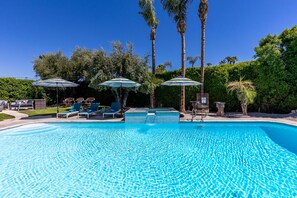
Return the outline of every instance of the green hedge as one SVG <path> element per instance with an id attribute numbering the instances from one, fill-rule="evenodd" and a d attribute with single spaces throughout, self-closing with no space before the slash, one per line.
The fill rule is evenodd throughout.
<path id="1" fill-rule="evenodd" d="M 297 95 L 294 83 L 290 83 L 289 79 L 285 82 L 290 94 L 287 96 L 278 95 L 284 86 L 277 86 L 278 82 L 274 82 L 275 78 L 267 76 L 264 81 L 261 72 L 262 65 L 255 61 L 245 62 L 232 65 L 209 66 L 205 68 L 205 92 L 210 94 L 210 107 L 211 111 L 216 111 L 215 102 L 217 101 L 226 102 L 226 111 L 239 112 L 241 111 L 240 103 L 234 94 L 226 92 L 226 84 L 231 81 L 237 81 L 241 77 L 254 82 L 258 94 L 253 105 L 249 105 L 249 111 L 257 111 L 273 113 L 288 113 L 293 109 L 297 109 Z M 32 86 L 32 81 L 28 80 L 19 80 L 11 78 L 0 78 L 0 99 L 14 101 L 18 99 L 35 98 L 44 98 L 49 96 L 48 101 L 55 102 L 55 91 L 50 89 L 45 89 L 41 87 Z M 60 92 L 60 102 L 67 97 L 83 97 L 85 98 L 93 96 L 102 105 L 110 105 L 114 99 L 109 89 L 101 92 L 88 87 L 88 83 L 84 82 L 79 87 L 65 90 Z M 179 108 L 180 94 L 180 87 L 175 87 L 159 86 L 156 91 L 156 101 L 158 106 Z M 149 95 L 138 92 L 130 92 L 126 106 L 135 107 L 149 107 Z M 200 92 L 200 86 L 196 87 L 186 87 L 186 109 L 190 108 L 190 101 L 196 100 L 196 94 Z M 201 81 L 200 74 L 200 68 L 189 68 L 186 72 L 186 77 L 197 81 Z M 156 76 L 166 81 L 181 74 L 180 70 L 168 71 Z M 268 90 L 272 90 L 274 94 L 265 94 L 267 91 L 267 85 L 274 85 Z M 265 108 L 268 104 L 270 108 Z"/>
<path id="2" fill-rule="evenodd" d="M 258 63 L 255 62 L 243 62 L 238 64 L 230 65 L 211 66 L 205 68 L 205 92 L 209 93 L 210 103 L 210 108 L 212 111 L 216 111 L 215 102 L 217 101 L 226 102 L 226 111 L 240 111 L 240 104 L 234 94 L 228 94 L 226 88 L 226 84 L 231 81 L 239 80 L 240 77 L 244 77 L 251 80 L 255 79 L 256 75 L 254 69 Z M 172 106 L 178 109 L 179 105 L 179 101 L 180 87 L 167 87 L 161 86 L 156 89 L 157 106 Z M 200 92 L 200 87 L 186 87 L 186 108 L 188 109 L 190 106 L 190 101 L 196 100 L 196 94 Z M 200 72 L 200 68 L 189 68 L 186 72 L 186 77 L 196 81 L 201 81 Z M 163 74 L 159 74 L 158 77 L 163 79 L 168 80 L 179 75 L 180 74 L 180 70 L 176 71 L 170 71 Z M 252 111 L 257 107 L 251 106 Z"/>
<path id="3" fill-rule="evenodd" d="M 21 99 L 29 99 L 46 98 L 46 95 L 44 89 L 45 88 L 33 86 L 32 84 L 33 80 L 24 80 L 12 78 L 0 78 L 0 99 L 3 99 L 12 102 Z"/>

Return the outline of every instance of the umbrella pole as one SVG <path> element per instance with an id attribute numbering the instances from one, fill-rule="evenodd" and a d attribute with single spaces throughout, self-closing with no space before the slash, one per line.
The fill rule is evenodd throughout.
<path id="1" fill-rule="evenodd" d="M 121 98 L 120 96 L 121 104 L 121 115 L 123 115 L 123 104 L 122 91 L 122 85 L 121 83 L 120 92 Z"/>
<path id="2" fill-rule="evenodd" d="M 57 109 L 57 113 L 59 113 L 59 109 L 58 100 L 58 87 L 56 87 L 56 99 Z"/>

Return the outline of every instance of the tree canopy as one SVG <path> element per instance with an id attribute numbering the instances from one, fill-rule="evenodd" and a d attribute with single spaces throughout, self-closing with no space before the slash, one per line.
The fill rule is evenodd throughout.
<path id="1" fill-rule="evenodd" d="M 260 91 L 257 99 L 262 101 L 261 104 L 261 109 L 268 112 L 281 111 L 287 108 L 292 109 L 296 108 L 297 94 L 297 90 L 296 86 L 297 80 L 297 26 L 293 27 L 293 28 L 284 30 L 280 35 L 269 35 L 259 41 L 259 46 L 255 48 L 256 55 L 255 56 L 259 64 L 257 69 L 258 73 L 258 77 L 255 82 Z"/>
<path id="2" fill-rule="evenodd" d="M 99 90 L 103 88 L 99 86 L 100 83 L 118 76 L 123 76 L 139 83 L 142 83 L 146 81 L 148 77 L 147 73 L 148 71 L 148 60 L 133 53 L 133 46 L 130 42 L 125 48 L 120 42 L 113 42 L 111 53 L 108 55 L 103 49 L 99 50 L 93 50 L 78 48 L 74 51 L 70 59 L 65 56 L 63 56 L 61 52 L 53 53 L 42 55 L 34 61 L 34 69 L 41 78 L 61 77 L 67 80 L 87 83 L 89 87 Z M 113 89 L 112 92 L 116 98 L 117 101 L 120 101 L 119 94 L 117 89 Z M 128 96 L 129 89 L 125 89 L 123 96 L 124 96 L 124 104 Z"/>

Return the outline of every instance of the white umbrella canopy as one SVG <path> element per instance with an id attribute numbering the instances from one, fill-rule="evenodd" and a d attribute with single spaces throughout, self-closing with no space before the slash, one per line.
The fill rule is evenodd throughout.
<path id="1" fill-rule="evenodd" d="M 50 87 L 55 88 L 60 88 L 77 87 L 78 85 L 78 84 L 59 78 L 50 78 L 52 79 L 41 80 L 33 82 L 32 84 L 36 86 Z"/>
<path id="2" fill-rule="evenodd" d="M 118 77 L 113 79 L 112 79 L 104 82 L 99 85 L 104 86 L 106 86 L 116 88 L 121 88 L 119 87 L 128 88 L 137 87 L 141 86 L 140 84 L 126 78 L 122 77 Z"/>
<path id="3" fill-rule="evenodd" d="M 56 88 L 57 96 L 56 94 L 57 109 L 57 113 L 59 112 L 58 97 L 59 99 L 58 93 L 58 89 L 61 88 L 65 88 L 76 87 L 80 85 L 60 78 L 52 78 L 50 79 L 36 81 L 32 83 L 33 85 L 38 86 L 47 87 Z"/>
<path id="4" fill-rule="evenodd" d="M 120 76 L 115 78 L 104 82 L 99 84 L 101 86 L 105 86 L 115 88 L 121 88 L 119 89 L 126 88 L 131 88 L 135 87 L 136 88 L 141 86 L 142 85 L 138 83 L 123 77 Z M 123 112 L 123 101 L 121 101 L 121 112 Z M 121 89 L 120 91 L 120 101 L 121 99 Z"/>
<path id="5" fill-rule="evenodd" d="M 202 85 L 202 83 L 195 81 L 192 80 L 188 78 L 186 78 L 182 76 L 178 76 L 178 77 L 172 79 L 168 81 L 163 82 L 161 85 L 168 86 L 195 86 Z"/>
<path id="6" fill-rule="evenodd" d="M 178 76 L 170 80 L 164 82 L 160 85 L 169 86 L 181 86 L 179 87 L 186 86 L 195 86 L 202 85 L 202 83 L 195 81 L 192 80 L 188 78 L 186 78 L 182 76 Z"/>

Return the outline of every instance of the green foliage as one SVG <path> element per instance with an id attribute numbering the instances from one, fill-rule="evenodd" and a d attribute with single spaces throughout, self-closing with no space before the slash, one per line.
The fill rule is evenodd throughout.
<path id="1" fill-rule="evenodd" d="M 3 120 L 15 118 L 15 117 L 7 114 L 1 113 L 0 114 L 0 121 L 4 121 Z"/>
<path id="2" fill-rule="evenodd" d="M 141 89 L 142 92 L 148 94 L 154 92 L 155 89 L 160 86 L 163 81 L 163 80 L 160 79 L 156 77 L 150 73 L 147 73 L 147 77 L 145 81 L 142 85 L 140 89 Z"/>
<path id="3" fill-rule="evenodd" d="M 190 65 L 191 63 L 191 67 L 194 68 L 194 65 L 198 59 L 202 59 L 201 58 L 198 54 L 197 56 L 188 56 L 187 59 L 189 63 Z"/>
<path id="4" fill-rule="evenodd" d="M 12 102 L 22 99 L 39 99 L 44 98 L 48 99 L 43 88 L 41 87 L 33 86 L 32 84 L 33 80 L 23 80 L 12 78 L 0 78 L 0 99 L 3 99 Z"/>
<path id="5" fill-rule="evenodd" d="M 157 27 L 158 25 L 158 19 L 157 21 L 154 5 L 153 7 L 154 0 L 139 0 L 139 6 L 141 9 L 142 10 L 138 13 L 141 14 L 144 18 L 144 19 L 148 25 L 148 26 L 152 26 Z"/>
<path id="6" fill-rule="evenodd" d="M 226 111 L 240 111 L 240 105 L 237 100 L 236 95 L 228 94 L 226 86 L 229 81 L 234 81 L 242 76 L 251 79 L 255 79 L 256 75 L 254 70 L 257 65 L 257 62 L 244 62 L 232 65 L 210 66 L 205 68 L 205 92 L 209 93 L 210 105 L 211 110 L 214 111 L 216 110 L 215 103 L 216 101 L 226 102 Z M 156 89 L 156 98 L 158 106 L 172 106 L 178 109 L 179 105 L 179 101 L 180 87 L 171 87 L 161 86 Z M 196 87 L 188 86 L 190 87 L 186 87 L 186 110 L 191 106 L 190 101 L 196 100 L 197 93 L 200 93 L 200 86 Z M 200 72 L 200 68 L 188 68 L 186 73 L 186 77 L 199 82 L 201 81 Z M 180 69 L 175 71 L 170 71 L 157 75 L 157 77 L 165 81 L 175 77 L 180 74 Z M 253 104 L 255 106 L 251 105 L 250 109 L 255 110 L 258 104 Z"/>
<path id="7" fill-rule="evenodd" d="M 219 62 L 220 65 L 225 64 L 235 64 L 236 60 L 237 62 L 238 60 L 237 56 L 226 56 L 228 57 L 224 57 L 226 58 Z"/>
<path id="8" fill-rule="evenodd" d="M 228 83 L 227 86 L 227 90 L 230 92 L 235 92 L 238 99 L 241 103 L 242 109 L 244 115 L 247 115 L 247 106 L 250 104 L 254 103 L 254 100 L 256 96 L 256 93 L 255 88 L 253 84 L 250 80 L 242 80 L 244 79 L 240 77 L 240 80 L 238 81 L 233 81 Z"/>
<path id="9" fill-rule="evenodd" d="M 297 55 L 297 26 L 286 30 L 279 35 L 269 35 L 261 40 L 258 47 L 255 48 L 256 56 L 255 54 L 256 61 L 243 62 L 232 64 L 227 64 L 227 60 L 223 65 L 215 66 L 209 66 L 205 68 L 205 92 L 210 94 L 210 109 L 215 112 L 216 108 L 214 102 L 219 101 L 226 102 L 226 111 L 240 111 L 241 107 L 238 102 L 236 94 L 228 94 L 226 88 L 227 82 L 235 81 L 242 77 L 249 79 L 254 83 L 257 88 L 257 95 L 253 104 L 249 105 L 249 111 L 255 111 L 281 113 L 287 113 L 297 108 Z M 145 94 L 149 92 L 149 86 L 156 87 L 155 97 L 156 95 L 157 106 L 165 106 L 174 107 L 178 109 L 179 105 L 180 87 L 156 86 L 160 83 L 155 83 L 155 79 L 150 79 L 148 74 L 147 59 L 139 57 L 133 53 L 133 46 L 129 43 L 125 48 L 119 41 L 112 44 L 112 51 L 108 56 L 104 50 L 90 50 L 77 48 L 69 60 L 59 52 L 55 54 L 44 55 L 38 58 L 34 63 L 34 69 L 40 77 L 65 76 L 65 79 L 73 81 L 83 78 L 84 80 L 78 88 L 66 96 L 69 97 L 74 95 L 86 97 L 95 96 L 101 104 L 109 105 L 112 99 L 111 93 L 116 94 L 115 90 L 103 90 L 99 87 L 99 83 L 120 75 L 135 81 L 147 85 L 139 92 L 132 92 L 129 100 L 128 106 L 149 106 L 149 96 Z M 13 100 L 27 98 L 43 98 L 31 96 L 31 92 L 25 87 L 21 87 L 26 83 L 19 83 L 11 82 L 3 85 L 3 78 L 0 81 L 0 98 Z M 159 71 L 157 70 L 156 77 L 165 81 L 175 77 L 181 74 L 181 70 L 171 71 L 165 71 L 166 66 L 161 66 Z M 191 100 L 196 100 L 196 94 L 200 92 L 200 87 L 186 87 L 186 109 L 188 109 Z M 200 68 L 189 68 L 186 73 L 188 78 L 201 82 Z M 39 87 L 33 87 L 32 89 L 43 89 Z"/>
<path id="10" fill-rule="evenodd" d="M 260 41 L 259 46 L 255 48 L 256 54 L 255 56 L 259 64 L 256 69 L 258 76 L 254 81 L 258 90 L 258 96 L 256 100 L 260 103 L 260 107 L 261 111 L 270 112 L 288 112 L 293 109 L 296 109 L 297 93 L 296 82 L 297 84 L 297 56 L 296 58 L 297 50 L 297 26 L 290 29 L 287 29 L 279 35 L 269 35 Z"/>
<path id="11" fill-rule="evenodd" d="M 57 108 L 55 107 L 50 107 L 50 108 L 35 110 L 22 110 L 21 113 L 27 114 L 29 117 L 36 116 L 54 115 L 57 113 Z M 71 108 L 72 107 L 69 107 L 65 108 L 59 108 L 60 113 L 61 112 L 64 112 L 70 110 Z"/>
<path id="12" fill-rule="evenodd" d="M 163 9 L 166 10 L 170 17 L 171 16 L 178 25 L 182 20 L 186 20 L 187 16 L 188 8 L 189 4 L 193 3 L 192 2 L 192 0 L 173 0 L 175 1 L 169 0 L 161 0 L 162 6 L 163 4 Z"/>
<path id="13" fill-rule="evenodd" d="M 156 68 L 156 73 L 159 74 L 164 73 L 166 71 L 167 67 L 171 68 L 172 66 L 172 62 L 168 61 L 167 61 L 163 63 L 158 65 L 157 70 Z"/>

